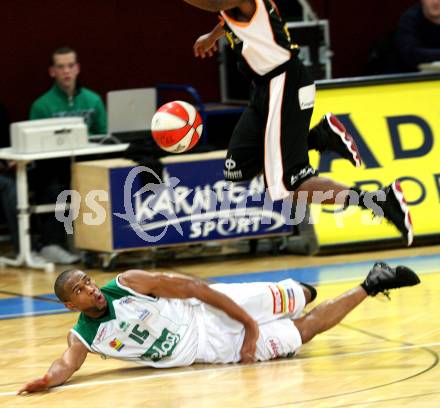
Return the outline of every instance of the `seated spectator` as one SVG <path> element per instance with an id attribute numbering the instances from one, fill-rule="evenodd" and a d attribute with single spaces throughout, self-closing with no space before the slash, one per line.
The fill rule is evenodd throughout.
<path id="1" fill-rule="evenodd" d="M 420 0 L 420 2 L 407 10 L 402 16 L 399 22 L 396 34 L 396 44 L 399 54 L 401 62 L 401 72 L 406 71 L 417 71 L 419 64 L 440 61 L 440 0 Z"/>
<path id="2" fill-rule="evenodd" d="M 87 125 L 90 134 L 105 134 L 107 131 L 107 121 L 106 112 L 101 97 L 90 90 L 79 85 L 78 76 L 80 72 L 80 65 L 78 61 L 77 53 L 69 47 L 62 47 L 55 50 L 52 55 L 51 65 L 49 68 L 49 74 L 54 79 L 54 83 L 51 89 L 36 100 L 32 105 L 30 115 L 30 119 L 42 119 L 56 117 L 83 117 Z"/>
<path id="3" fill-rule="evenodd" d="M 83 117 L 87 125 L 90 134 L 103 134 L 107 132 L 107 120 L 104 105 L 99 95 L 79 85 L 78 77 L 80 70 L 77 54 L 74 50 L 68 47 L 57 48 L 53 53 L 49 73 L 54 80 L 52 88 L 33 103 L 30 112 L 30 119 L 41 119 L 57 117 Z M 41 160 L 36 162 L 33 179 L 35 183 L 32 187 L 34 188 L 39 202 L 43 204 L 55 203 L 59 193 L 70 188 L 70 158 L 49 160 Z M 42 246 L 40 254 L 49 261 L 60 264 L 67 264 L 76 263 L 79 259 L 78 255 L 68 252 L 65 248 L 66 234 L 62 223 L 58 222 L 53 213 L 42 216 Z"/>

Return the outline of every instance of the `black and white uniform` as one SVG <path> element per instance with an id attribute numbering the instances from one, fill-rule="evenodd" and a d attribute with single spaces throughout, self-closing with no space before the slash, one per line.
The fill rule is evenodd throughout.
<path id="1" fill-rule="evenodd" d="M 265 178 L 270 195 L 273 200 L 283 199 L 289 195 L 289 191 L 295 191 L 303 181 L 318 173 L 309 165 L 308 148 L 308 134 L 316 92 L 313 80 L 297 56 L 298 47 L 292 43 L 285 23 L 280 16 L 272 0 L 254 0 L 256 4 L 256 11 L 249 22 L 240 22 L 233 18 L 235 9 L 221 12 L 228 41 L 234 51 L 238 54 L 240 69 L 253 80 L 254 85 L 250 101 L 233 132 L 229 147 L 224 170 L 225 179 L 231 181 L 249 180 L 264 170 Z"/>

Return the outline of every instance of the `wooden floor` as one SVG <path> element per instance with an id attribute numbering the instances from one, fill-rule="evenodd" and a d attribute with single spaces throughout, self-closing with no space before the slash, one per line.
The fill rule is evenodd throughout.
<path id="1" fill-rule="evenodd" d="M 72 313 L 1 320 L 0 358 L 0 406 L 9 407 L 31 406 L 36 407 L 161 407 L 315 407 L 440 407 L 440 371 L 439 364 L 440 340 L 440 262 L 438 269 L 421 275 L 422 285 L 393 292 L 391 301 L 381 298 L 369 298 L 340 325 L 305 345 L 297 358 L 256 364 L 251 366 L 229 365 L 194 366 L 187 368 L 162 370 L 148 369 L 113 360 L 104 360 L 91 354 L 82 369 L 64 386 L 56 388 L 47 393 L 17 397 L 12 394 L 23 382 L 43 374 L 52 360 L 59 356 L 65 348 L 65 336 L 77 317 Z M 205 277 L 273 270 L 322 264 L 326 265 L 359 262 L 379 259 L 408 257 L 413 260 L 432 254 L 440 256 L 440 246 L 384 252 L 309 258 L 294 256 L 272 257 L 234 257 L 224 260 L 169 264 L 167 268 Z M 14 294 L 37 295 L 50 293 L 55 274 L 12 269 L 0 271 L 0 299 L 13 298 Z M 341 276 L 341 281 L 331 283 L 327 278 L 320 284 L 318 301 L 337 295 L 354 285 L 353 278 Z M 91 273 L 100 284 L 112 278 L 116 273 Z"/>

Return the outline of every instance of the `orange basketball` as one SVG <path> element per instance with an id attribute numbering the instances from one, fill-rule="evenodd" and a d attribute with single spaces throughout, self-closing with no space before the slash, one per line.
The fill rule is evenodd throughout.
<path id="1" fill-rule="evenodd" d="M 152 119 L 151 128 L 153 137 L 159 147 L 168 152 L 175 153 L 183 153 L 193 148 L 200 138 L 203 130 L 203 126 L 201 118 L 194 106 L 189 103 L 182 101 L 172 101 L 160 107 L 154 115 Z"/>

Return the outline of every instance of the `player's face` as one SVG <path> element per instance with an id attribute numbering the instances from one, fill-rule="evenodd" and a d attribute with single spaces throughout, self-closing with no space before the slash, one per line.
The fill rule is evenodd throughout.
<path id="1" fill-rule="evenodd" d="M 422 4 L 425 16 L 432 21 L 436 22 L 436 23 L 440 24 L 440 0 L 422 0 Z"/>
<path id="2" fill-rule="evenodd" d="M 65 284 L 64 288 L 69 298 L 69 302 L 65 302 L 67 307 L 88 313 L 98 314 L 106 309 L 107 305 L 107 302 L 104 296 L 96 284 L 88 275 L 81 271 L 75 271 Z"/>
<path id="3" fill-rule="evenodd" d="M 54 59 L 53 64 L 49 69 L 50 74 L 55 80 L 62 89 L 75 89 L 77 77 L 80 71 L 79 65 L 76 58 L 76 54 L 73 52 L 70 53 L 64 54 L 54 55 Z"/>

